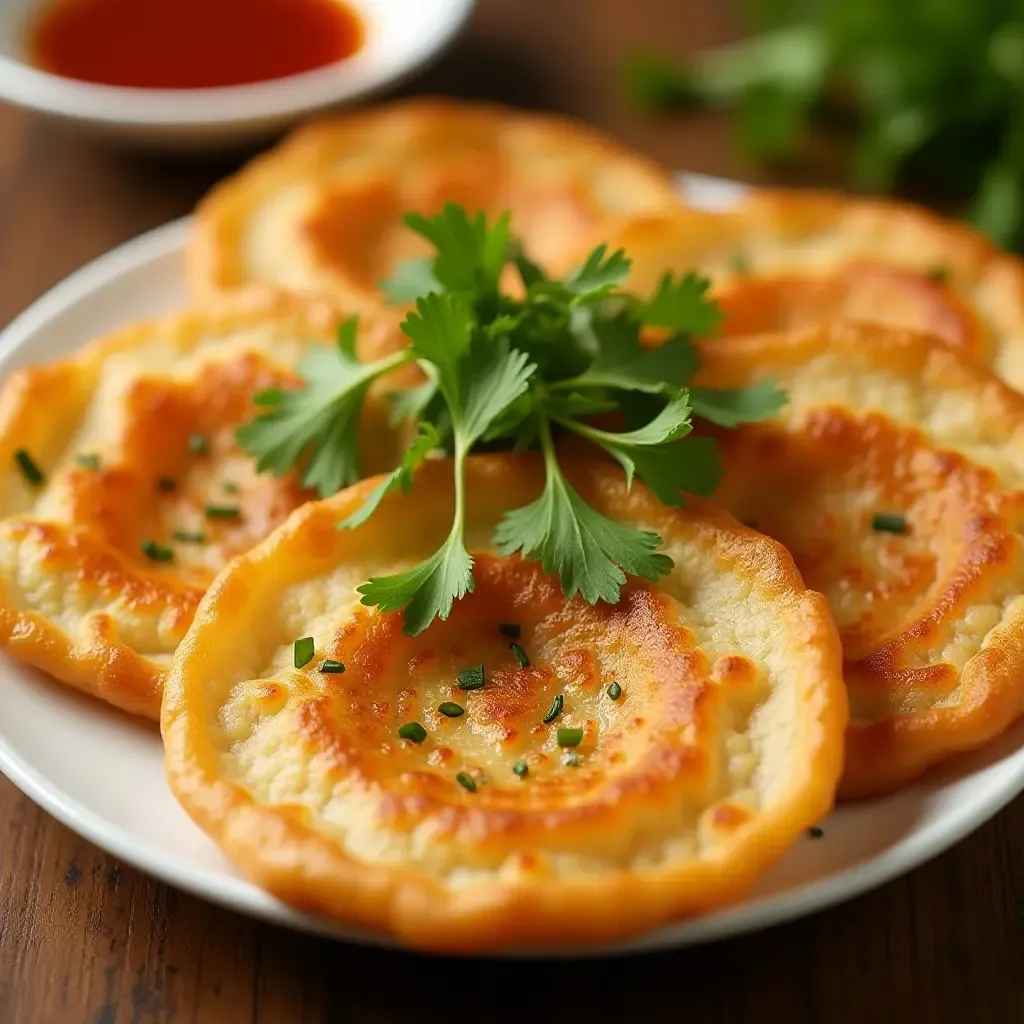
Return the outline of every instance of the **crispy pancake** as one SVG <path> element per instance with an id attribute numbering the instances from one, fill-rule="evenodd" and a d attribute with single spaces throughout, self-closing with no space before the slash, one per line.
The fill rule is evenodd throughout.
<path id="1" fill-rule="evenodd" d="M 643 290 L 652 288 L 666 268 L 695 268 L 710 276 L 726 316 L 723 333 L 738 334 L 783 330 L 843 317 L 931 333 L 985 363 L 1016 389 L 1024 391 L 1024 266 L 1018 258 L 1001 252 L 976 231 L 913 206 L 886 200 L 868 200 L 815 192 L 756 191 L 735 211 L 719 214 L 683 208 L 672 214 L 636 218 L 608 235 L 613 245 L 625 247 L 634 264 L 629 286 Z M 593 239 L 587 238 L 565 263 L 577 261 Z"/>
<path id="2" fill-rule="evenodd" d="M 675 188 L 667 171 L 589 128 L 568 120 L 477 103 L 416 99 L 350 114 L 305 128 L 219 186 L 199 206 L 195 235 L 188 254 L 188 275 L 193 296 L 201 299 L 256 282 L 340 297 L 347 310 L 375 306 L 380 299 L 377 283 L 391 272 L 399 259 L 427 254 L 426 244 L 400 223 L 406 211 L 435 212 L 448 200 L 495 215 L 510 209 L 514 232 L 523 240 L 531 257 L 543 264 L 561 257 L 582 232 L 596 229 L 608 217 L 666 209 L 675 203 Z"/>
<path id="3" fill-rule="evenodd" d="M 604 465 L 574 465 L 573 482 L 606 516 L 660 531 L 677 568 L 657 584 L 631 580 L 616 607 L 569 600 L 537 564 L 490 553 L 492 529 L 504 511 L 535 499 L 543 483 L 542 465 L 528 456 L 473 456 L 468 467 L 468 547 L 476 553 L 476 589 L 416 639 L 402 635 L 401 617 L 361 606 L 355 588 L 369 576 L 403 569 L 433 551 L 450 527 L 453 503 L 450 462 L 426 463 L 411 493 L 390 495 L 371 519 L 353 532 L 335 529 L 375 484 L 370 480 L 297 512 L 263 544 L 234 562 L 214 583 L 173 663 L 162 717 L 169 782 L 188 812 L 253 879 L 289 903 L 394 934 L 414 946 L 465 951 L 528 943 L 608 940 L 734 900 L 832 803 L 846 718 L 838 640 L 822 596 L 805 590 L 787 551 L 709 504 L 669 510 L 640 483 L 627 493 L 621 471 Z M 307 635 L 315 639 L 315 657 L 297 670 L 292 642 Z M 459 689 L 458 672 L 481 663 L 484 687 Z M 399 738 L 397 730 L 414 720 L 425 729 L 420 741 Z M 559 728 L 581 730 L 576 748 L 559 747 Z M 456 702 L 465 712 L 453 718 L 439 712 L 442 702 Z M 325 658 L 344 663 L 343 675 L 321 672 Z M 529 664 L 512 655 L 509 633 L 517 637 Z"/>
<path id="4" fill-rule="evenodd" d="M 841 796 L 861 796 L 895 789 L 952 754 L 981 746 L 1004 730 L 1024 709 L 1024 556 L 1021 540 L 1024 475 L 1024 399 L 976 364 L 932 338 L 887 328 L 838 323 L 828 328 L 806 328 L 785 334 L 709 341 L 702 346 L 703 367 L 696 382 L 713 387 L 737 387 L 765 378 L 776 378 L 790 393 L 790 402 L 778 420 L 720 433 L 727 472 L 717 496 L 737 516 L 789 547 L 808 586 L 826 595 L 843 640 L 851 718 Z"/>
<path id="5" fill-rule="evenodd" d="M 207 585 L 225 562 L 261 539 L 309 496 L 294 479 L 255 475 L 252 461 L 233 445 L 233 428 L 251 415 L 251 395 L 258 389 L 295 380 L 294 366 L 308 346 L 334 337 L 334 311 L 289 297 L 243 296 L 219 308 L 137 325 L 95 342 L 63 361 L 16 372 L 0 394 L 0 643 L 11 655 L 128 711 L 157 718 L 165 671 Z M 364 460 L 370 471 L 380 471 L 392 461 L 384 401 L 378 396 L 367 405 Z M 364 348 L 394 344 L 391 328 L 383 323 L 363 330 Z M 25 451 L 46 479 L 33 486 L 16 462 L 16 452 Z"/>

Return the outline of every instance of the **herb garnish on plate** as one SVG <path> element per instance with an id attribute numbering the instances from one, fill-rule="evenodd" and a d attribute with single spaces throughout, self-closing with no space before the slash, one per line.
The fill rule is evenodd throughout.
<path id="1" fill-rule="evenodd" d="M 699 363 L 692 338 L 714 334 L 722 314 L 707 295 L 709 282 L 693 273 L 665 273 L 652 296 L 637 296 L 621 288 L 631 265 L 625 253 L 599 245 L 576 271 L 557 279 L 532 262 L 512 235 L 508 214 L 489 224 L 482 213 L 471 218 L 462 207 L 449 204 L 436 216 L 407 215 L 406 223 L 435 247 L 433 258 L 404 262 L 383 288 L 392 303 L 416 303 L 402 324 L 409 348 L 367 364 L 355 357 L 356 320 L 341 326 L 337 346 L 313 348 L 299 367 L 305 387 L 263 391 L 255 399 L 266 411 L 238 431 L 239 444 L 256 458 L 258 470 L 282 475 L 300 466 L 303 484 L 327 496 L 359 479 L 358 438 L 361 407 L 372 382 L 402 365 L 415 362 L 426 378 L 422 386 L 400 393 L 392 416 L 415 421 L 419 432 L 399 465 L 339 527 L 354 527 L 369 519 L 387 492 L 412 489 L 415 468 L 438 450 L 451 454 L 455 479 L 455 510 L 450 534 L 433 556 L 406 572 L 371 579 L 359 588 L 363 602 L 389 612 L 405 608 L 405 632 L 419 635 L 436 617 L 447 618 L 455 601 L 474 589 L 473 560 L 465 545 L 465 460 L 476 446 L 541 449 L 546 475 L 545 490 L 534 503 L 507 512 L 495 531 L 495 545 L 503 556 L 518 552 L 560 576 L 564 596 L 615 603 L 628 574 L 655 580 L 673 568 L 657 534 L 616 523 L 589 505 L 564 475 L 554 443 L 557 433 L 574 433 L 594 443 L 622 465 L 628 484 L 638 475 L 665 504 L 682 505 L 684 492 L 711 495 L 721 476 L 712 440 L 689 437 L 694 414 L 726 427 L 771 417 L 784 403 L 784 394 L 769 381 L 738 392 L 686 388 Z M 629 429 L 613 430 L 595 425 L 594 415 L 622 409 Z M 519 296 L 502 291 L 502 274 L 511 263 L 522 282 Z M 642 329 L 655 328 L 668 336 L 658 348 L 640 344 Z"/>

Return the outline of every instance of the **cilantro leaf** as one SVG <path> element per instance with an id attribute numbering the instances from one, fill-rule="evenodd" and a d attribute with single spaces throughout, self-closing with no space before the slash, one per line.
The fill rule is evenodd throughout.
<path id="1" fill-rule="evenodd" d="M 369 364 L 361 364 L 355 357 L 356 319 L 352 318 L 340 328 L 336 347 L 317 346 L 311 349 L 297 368 L 307 384 L 299 390 L 268 389 L 258 394 L 259 404 L 268 409 L 235 432 L 238 444 L 256 459 L 256 470 L 282 476 L 305 459 L 306 465 L 301 477 L 302 486 L 316 489 L 321 496 L 327 496 L 360 478 L 358 430 L 364 400 L 373 381 L 411 358 L 407 352 L 398 352 Z"/>
<path id="2" fill-rule="evenodd" d="M 731 428 L 744 423 L 757 422 L 774 417 L 785 405 L 788 396 L 774 381 L 768 380 L 737 390 L 719 390 L 693 387 L 690 391 L 690 400 L 695 414 L 720 426 Z"/>
<path id="3" fill-rule="evenodd" d="M 416 258 L 399 261 L 390 276 L 378 283 L 386 302 L 390 305 L 405 305 L 430 292 L 439 291 L 441 287 L 434 275 L 431 260 L 426 258 Z"/>
<path id="4" fill-rule="evenodd" d="M 457 405 L 461 407 L 460 390 L 460 360 L 468 351 L 472 336 L 471 312 L 467 303 L 454 293 L 431 293 L 416 300 L 417 309 L 409 313 L 402 324 L 402 330 L 411 340 L 411 350 L 415 356 L 430 363 L 436 370 L 438 386 L 450 406 Z"/>
<path id="5" fill-rule="evenodd" d="M 389 393 L 387 397 L 391 407 L 389 418 L 389 425 L 393 427 L 406 419 L 415 420 L 424 415 L 427 408 L 434 399 L 438 392 L 438 386 L 436 380 L 432 378 L 415 387 Z"/>
<path id="6" fill-rule="evenodd" d="M 455 602 L 474 589 L 473 560 L 463 544 L 461 523 L 457 523 L 440 549 L 423 562 L 404 572 L 384 577 L 374 577 L 358 588 L 363 604 L 378 606 L 383 613 L 405 609 L 404 630 L 407 635 L 414 636 L 423 632 L 435 618 L 447 619 Z"/>
<path id="7" fill-rule="evenodd" d="M 473 589 L 473 558 L 466 546 L 466 459 L 480 444 L 542 449 L 546 471 L 545 490 L 535 502 L 506 513 L 494 534 L 498 550 L 541 561 L 547 572 L 558 572 L 565 595 L 615 602 L 629 574 L 655 580 L 673 567 L 657 534 L 612 521 L 589 505 L 564 474 L 552 439 L 552 424 L 582 436 L 618 461 L 629 485 L 638 476 L 668 505 L 681 504 L 684 493 L 711 493 L 720 477 L 713 441 L 689 436 L 693 414 L 728 426 L 774 414 L 785 397 L 770 383 L 735 392 L 685 389 L 699 362 L 691 336 L 712 333 L 721 314 L 707 296 L 708 283 L 694 274 L 663 276 L 653 296 L 644 300 L 621 289 L 631 265 L 623 252 L 598 245 L 579 269 L 558 281 L 528 259 L 511 235 L 507 214 L 494 223 L 450 204 L 434 217 L 409 215 L 407 223 L 435 246 L 433 259 L 403 263 L 382 287 L 393 301 L 416 302 L 401 324 L 409 348 L 364 366 L 356 357 L 356 322 L 343 324 L 336 347 L 312 349 L 299 367 L 307 383 L 301 389 L 269 389 L 253 397 L 264 411 L 238 432 L 239 441 L 258 459 L 259 470 L 281 473 L 304 464 L 303 481 L 326 494 L 359 477 L 357 437 L 363 401 L 373 380 L 406 362 L 416 362 L 427 380 L 392 398 L 391 423 L 413 419 L 419 432 L 393 472 L 381 478 L 338 528 L 349 529 L 366 522 L 389 493 L 415 488 L 416 468 L 440 449 L 450 452 L 455 494 L 451 528 L 436 552 L 403 572 L 371 579 L 359 588 L 362 602 L 390 613 L 404 608 L 405 632 L 415 635 L 450 614 L 454 603 Z M 512 261 L 524 283 L 524 294 L 500 294 L 502 271 Z M 612 432 L 590 418 L 612 412 L 622 414 L 631 428 Z M 646 325 L 667 329 L 671 336 L 659 347 L 642 343 Z"/>
<path id="8" fill-rule="evenodd" d="M 648 423 L 632 431 L 616 433 L 555 416 L 557 422 L 600 447 L 619 462 L 626 474 L 627 486 L 631 486 L 635 474 L 640 476 L 662 502 L 671 506 L 681 505 L 684 500 L 681 491 L 702 495 L 712 494 L 721 476 L 716 460 L 714 442 L 709 439 L 684 439 L 691 432 L 689 399 L 684 390 L 678 394 Z"/>
<path id="9" fill-rule="evenodd" d="M 564 286 L 577 300 L 590 301 L 606 296 L 611 290 L 625 281 L 632 263 L 626 256 L 624 250 L 619 249 L 606 256 L 608 246 L 603 242 L 593 250 L 582 265 L 565 279 Z"/>
<path id="10" fill-rule="evenodd" d="M 420 422 L 418 435 L 403 455 L 399 466 L 392 472 L 384 477 L 365 499 L 362 505 L 337 525 L 337 529 L 349 529 L 357 527 L 368 520 L 386 495 L 400 488 L 405 493 L 411 489 L 414 469 L 441 445 L 441 435 L 433 424 L 426 422 Z"/>
<path id="11" fill-rule="evenodd" d="M 625 312 L 613 318 L 598 319 L 593 322 L 593 331 L 599 343 L 597 354 L 584 372 L 576 377 L 555 383 L 555 389 L 576 389 L 592 387 L 614 388 L 647 392 L 653 394 L 676 390 L 692 376 L 700 364 L 692 343 L 686 335 L 676 334 L 658 347 L 643 347 L 639 340 L 640 324 L 631 313 Z"/>
<path id="12" fill-rule="evenodd" d="M 495 531 L 495 543 L 501 555 L 511 555 L 520 550 L 526 559 L 540 562 L 545 572 L 559 574 L 564 596 L 569 600 L 579 592 L 590 605 L 600 600 L 615 604 L 628 574 L 655 581 L 673 568 L 672 558 L 658 551 L 662 540 L 656 533 L 638 530 L 612 521 L 587 504 L 565 477 L 552 454 L 546 457 L 546 486 L 540 497 L 530 504 L 506 513 Z"/>
<path id="13" fill-rule="evenodd" d="M 526 391 L 529 381 L 535 370 L 526 353 L 516 350 L 511 350 L 504 353 L 496 352 L 471 375 L 466 384 L 467 396 L 463 421 L 455 426 L 457 438 L 460 434 L 467 448 L 484 435 L 493 421 L 502 415 Z"/>
<path id="14" fill-rule="evenodd" d="M 405 223 L 413 230 L 432 243 L 438 251 L 432 266 L 433 277 L 444 288 L 459 292 L 496 291 L 501 272 L 508 258 L 511 237 L 509 213 L 500 216 L 492 227 L 488 227 L 485 216 L 481 211 L 471 220 L 463 207 L 447 202 L 440 213 L 433 217 L 412 213 L 405 216 Z"/>
<path id="15" fill-rule="evenodd" d="M 417 357 L 430 359 L 437 373 L 439 387 L 447 403 L 454 436 L 455 512 L 452 529 L 442 547 L 423 563 L 403 573 L 371 579 L 359 589 L 363 603 L 389 611 L 405 607 L 404 629 L 409 636 L 423 632 L 434 618 L 447 619 L 454 602 L 473 589 L 472 559 L 466 550 L 463 535 L 465 516 L 464 469 L 469 450 L 526 391 L 536 368 L 524 352 L 497 343 L 477 353 L 471 350 L 471 322 L 468 308 L 457 296 L 432 294 L 417 300 L 417 313 L 411 313 L 403 325 Z M 411 470 L 440 438 L 436 430 L 424 437 L 408 468 L 404 464 L 369 496 L 374 506 L 365 511 L 365 505 L 354 515 L 363 523 L 386 493 L 410 479 Z"/>
<path id="16" fill-rule="evenodd" d="M 661 279 L 653 297 L 639 304 L 638 313 L 646 323 L 667 328 L 674 332 L 690 335 L 705 336 L 714 334 L 720 325 L 723 315 L 717 304 L 707 296 L 711 281 L 693 272 L 688 272 L 676 282 L 670 272 L 666 272 Z"/>

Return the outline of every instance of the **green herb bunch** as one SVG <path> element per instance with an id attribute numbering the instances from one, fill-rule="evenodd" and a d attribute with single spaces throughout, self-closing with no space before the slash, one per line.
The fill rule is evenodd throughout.
<path id="1" fill-rule="evenodd" d="M 746 5 L 767 31 L 746 40 L 706 52 L 683 66 L 661 57 L 636 57 L 626 68 L 626 86 L 633 99 L 643 106 L 661 108 L 695 104 L 726 108 L 734 113 L 741 142 L 753 157 L 770 161 L 795 156 L 806 141 L 814 113 L 848 118 L 852 102 L 858 140 L 850 167 L 853 184 L 870 191 L 888 191 L 900 177 L 914 178 L 953 195 L 971 199 L 970 218 L 999 243 L 1021 245 L 1024 237 L 1024 9 L 1017 0 L 748 0 Z"/>
<path id="2" fill-rule="evenodd" d="M 537 501 L 509 511 L 497 526 L 493 543 L 501 554 L 519 553 L 560 577 L 565 596 L 616 602 L 628 574 L 655 580 L 673 567 L 657 534 L 616 523 L 589 506 L 564 475 L 554 443 L 562 431 L 585 438 L 620 462 L 629 483 L 638 475 L 666 505 L 682 504 L 682 493 L 711 494 L 720 474 L 712 440 L 690 437 L 694 414 L 727 427 L 772 416 L 785 398 L 770 382 L 737 392 L 686 388 L 699 363 L 691 338 L 715 333 L 721 313 L 707 295 L 708 282 L 692 274 L 664 275 L 652 296 L 643 299 L 621 289 L 631 265 L 624 253 L 599 245 L 576 271 L 558 280 L 530 261 L 511 233 L 508 214 L 491 223 L 451 204 L 435 217 L 409 215 L 405 222 L 434 246 L 434 258 L 405 262 L 383 286 L 391 303 L 414 306 L 402 324 L 409 348 L 375 362 L 362 364 L 355 355 L 356 322 L 350 319 L 341 328 L 337 346 L 313 349 L 299 369 L 307 384 L 300 389 L 263 391 L 255 399 L 266 410 L 238 431 L 238 441 L 257 461 L 257 469 L 282 475 L 299 466 L 303 483 L 325 496 L 359 479 L 358 436 L 361 408 L 371 383 L 405 363 L 417 363 L 425 383 L 395 395 L 393 421 L 413 420 L 418 432 L 399 465 L 339 527 L 348 529 L 368 520 L 388 492 L 412 488 L 417 464 L 440 451 L 451 456 L 455 487 L 455 510 L 450 534 L 433 556 L 406 572 L 370 580 L 360 588 L 363 603 L 389 611 L 405 608 L 405 630 L 414 636 L 450 613 L 454 601 L 473 589 L 473 560 L 465 545 L 465 460 L 475 447 L 541 450 L 547 482 Z M 610 430 L 595 424 L 595 415 L 621 411 L 627 430 Z M 644 326 L 659 328 L 669 336 L 658 348 L 640 345 Z M 516 297 L 501 290 L 502 276 L 511 263 L 522 284 Z"/>

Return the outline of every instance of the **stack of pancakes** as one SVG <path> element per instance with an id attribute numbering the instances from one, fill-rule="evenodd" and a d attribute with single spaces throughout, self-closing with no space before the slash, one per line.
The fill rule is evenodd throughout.
<path id="1" fill-rule="evenodd" d="M 0 394 L 0 640 L 9 654 L 131 713 L 161 719 L 170 785 L 186 809 L 254 879 L 288 902 L 395 934 L 420 947 L 459 949 L 618 937 L 734 901 L 840 798 L 871 798 L 910 784 L 933 764 L 991 741 L 1024 711 L 1024 560 L 1017 517 L 1024 504 L 1024 267 L 968 229 L 906 205 L 812 193 L 754 192 L 729 212 L 711 213 L 680 204 L 669 172 L 578 124 L 486 106 L 417 100 L 308 127 L 219 187 L 200 206 L 187 259 L 194 310 L 91 341 L 69 359 L 16 373 Z M 600 240 L 633 258 L 629 289 L 646 291 L 668 270 L 705 273 L 726 315 L 721 336 L 701 340 L 698 385 L 734 388 L 773 378 L 790 396 L 776 420 L 715 432 L 727 471 L 715 499 L 670 509 L 619 470 L 567 449 L 573 485 L 612 520 L 658 530 L 676 567 L 656 584 L 631 579 L 615 607 L 567 599 L 537 564 L 496 555 L 489 543 L 497 519 L 540 493 L 543 470 L 529 455 L 479 455 L 470 459 L 467 537 L 476 562 L 477 589 L 419 638 L 402 635 L 400 618 L 360 606 L 357 585 L 430 555 L 451 524 L 451 468 L 428 461 L 411 492 L 390 494 L 370 520 L 351 532 L 334 529 L 397 460 L 408 438 L 390 424 L 385 392 L 413 382 L 400 374 L 369 394 L 362 429 L 365 481 L 321 502 L 291 478 L 261 476 L 234 440 L 260 388 L 297 385 L 296 364 L 310 346 L 329 344 L 341 319 L 359 313 L 361 355 L 377 356 L 401 345 L 400 314 L 384 305 L 377 284 L 400 260 L 423 252 L 401 215 L 436 210 L 447 200 L 492 214 L 507 210 L 528 254 L 554 271 L 567 271 Z M 580 756 L 567 768 L 545 713 L 558 696 L 560 725 L 581 729 Z M 487 683 L 469 695 L 457 687 L 460 667 L 483 663 Z M 296 669 L 292 643 L 313 636 L 317 658 Z M 427 726 L 425 742 L 397 738 L 396 726 L 413 718 Z M 469 711 L 451 718 L 435 709 L 456 697 Z M 511 629 L 527 659 L 509 659 Z M 317 671 L 325 659 L 346 665 L 344 673 Z"/>

